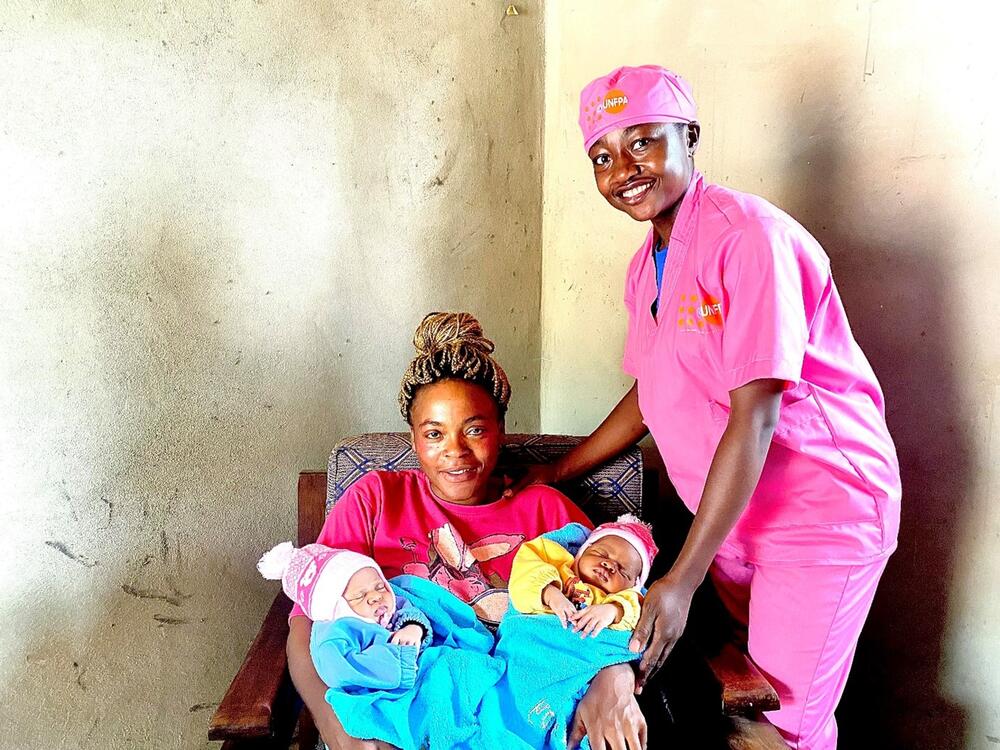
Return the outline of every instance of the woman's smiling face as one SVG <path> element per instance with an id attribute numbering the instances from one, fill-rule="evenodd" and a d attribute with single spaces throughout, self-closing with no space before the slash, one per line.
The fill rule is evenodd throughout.
<path id="1" fill-rule="evenodd" d="M 434 494 L 442 500 L 465 505 L 475 505 L 497 498 L 490 497 L 490 483 L 499 455 L 503 433 L 503 423 L 499 420 L 497 406 L 492 397 L 480 386 L 463 380 L 449 379 L 421 387 L 417 392 L 410 411 L 414 447 L 422 469 L 427 476 Z"/>
<path id="2" fill-rule="evenodd" d="M 700 129 L 697 123 L 684 124 L 670 123 L 646 123 L 627 127 L 609 132 L 592 145 L 587 154 L 591 159 L 598 189 L 610 204 L 638 221 L 650 221 L 675 209 L 686 192 L 694 170 L 693 155 L 697 147 Z"/>

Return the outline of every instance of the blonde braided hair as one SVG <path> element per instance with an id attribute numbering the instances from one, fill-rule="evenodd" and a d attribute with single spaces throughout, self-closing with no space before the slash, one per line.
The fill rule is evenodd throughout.
<path id="1" fill-rule="evenodd" d="M 493 342 L 485 337 L 480 323 L 472 314 L 465 312 L 435 312 L 427 314 L 417 327 L 413 341 L 416 353 L 403 377 L 398 401 L 403 416 L 409 424 L 412 404 L 417 392 L 422 386 L 448 379 L 464 380 L 478 385 L 491 395 L 497 406 L 499 419 L 504 418 L 511 393 L 508 378 L 500 365 L 491 355 L 495 348 Z"/>

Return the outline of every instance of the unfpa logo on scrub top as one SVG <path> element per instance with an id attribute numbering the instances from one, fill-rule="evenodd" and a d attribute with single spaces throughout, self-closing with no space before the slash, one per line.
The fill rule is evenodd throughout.
<path id="1" fill-rule="evenodd" d="M 720 301 L 713 296 L 704 292 L 698 294 L 680 294 L 680 300 L 678 326 L 684 330 L 706 332 L 712 328 L 719 328 L 723 327 L 722 308 Z"/>
<path id="2" fill-rule="evenodd" d="M 588 126 L 592 126 L 603 119 L 603 113 L 612 114 L 617 114 L 623 111 L 627 106 L 629 102 L 627 95 L 622 91 L 618 89 L 611 89 L 602 97 L 595 97 L 593 101 L 589 102 L 584 109 Z"/>

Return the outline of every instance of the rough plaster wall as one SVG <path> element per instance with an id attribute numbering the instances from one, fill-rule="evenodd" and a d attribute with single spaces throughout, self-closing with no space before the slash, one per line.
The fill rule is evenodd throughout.
<path id="1" fill-rule="evenodd" d="M 298 470 L 323 467 L 333 442 L 352 432 L 402 428 L 394 400 L 416 322 L 430 309 L 475 310 L 494 339 L 516 390 L 508 428 L 532 430 L 538 425 L 540 218 L 541 16 L 528 2 L 515 19 L 503 17 L 503 2 L 369 2 L 15 3 L 0 10 L 0 529 L 0 748 L 187 748 L 204 746 L 206 725 L 276 589 L 258 577 L 252 563 L 268 545 L 294 536 L 294 485 Z"/>
<path id="2" fill-rule="evenodd" d="M 825 244 L 855 332 L 887 391 L 890 424 L 901 458 L 905 491 L 901 541 L 880 589 L 841 711 L 843 747 L 994 748 L 1000 741 L 1000 551 L 1000 344 L 995 332 L 1000 311 L 998 171 L 1000 160 L 995 134 L 1000 131 L 994 12 L 985 3 L 875 2 L 746 3 L 644 2 L 618 6 L 611 14 L 604 2 L 551 1 L 546 8 L 546 117 L 543 226 L 543 306 L 542 429 L 586 433 L 602 418 L 628 385 L 619 367 L 626 318 L 621 301 L 625 266 L 647 230 L 606 205 L 596 191 L 575 123 L 579 88 L 617 65 L 656 62 L 672 66 L 692 81 L 702 115 L 703 141 L 696 161 L 710 179 L 764 195 L 797 216 Z"/>

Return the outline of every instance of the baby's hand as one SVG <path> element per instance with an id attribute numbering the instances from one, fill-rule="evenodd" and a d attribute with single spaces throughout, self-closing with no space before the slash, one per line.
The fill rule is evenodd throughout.
<path id="1" fill-rule="evenodd" d="M 556 585 L 550 584 L 542 591 L 542 598 L 543 602 L 559 619 L 563 628 L 566 628 L 568 623 L 576 613 L 576 609 L 572 603 L 562 592 Z"/>
<path id="2" fill-rule="evenodd" d="M 574 624 L 574 631 L 580 633 L 582 638 L 589 636 L 595 637 L 604 629 L 618 620 L 622 610 L 615 603 L 605 603 L 598 605 L 593 605 L 573 614 L 570 619 Z"/>
<path id="3" fill-rule="evenodd" d="M 414 623 L 411 623 L 404 626 L 392 634 L 389 642 L 400 645 L 416 646 L 419 652 L 420 645 L 424 637 L 424 632 L 422 627 Z"/>

